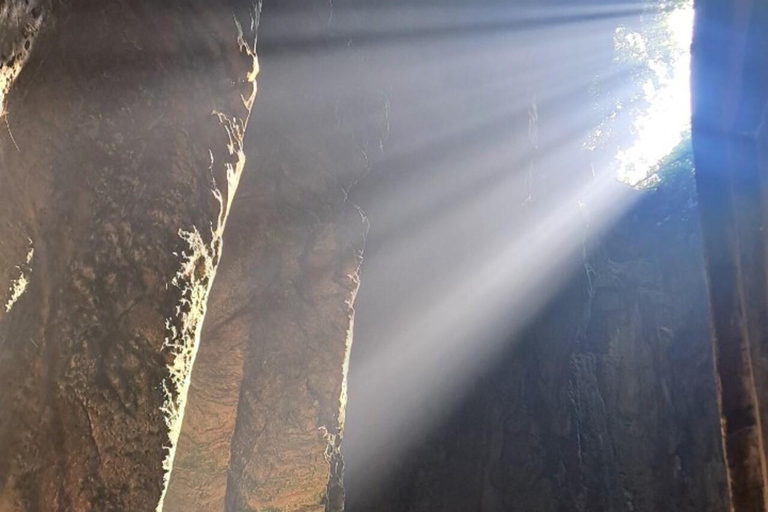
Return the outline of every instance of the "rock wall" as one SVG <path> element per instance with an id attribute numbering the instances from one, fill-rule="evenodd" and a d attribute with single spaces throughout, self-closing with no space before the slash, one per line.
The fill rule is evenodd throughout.
<path id="1" fill-rule="evenodd" d="M 347 191 L 367 170 L 367 145 L 378 129 L 366 121 L 379 105 L 375 96 L 365 92 L 357 55 L 352 48 L 334 49 L 330 40 L 330 4 L 282 1 L 265 3 L 258 45 L 262 74 L 246 146 L 249 160 L 225 235 L 226 250 L 211 298 L 192 380 L 189 403 L 165 511 L 337 511 L 343 509 L 342 464 L 339 454 L 346 401 L 346 374 L 354 317 L 353 303 L 359 283 L 358 274 L 367 223 L 361 212 L 347 200 Z"/>
<path id="2" fill-rule="evenodd" d="M 356 74 L 359 54 L 331 37 L 334 3 L 272 2 L 265 8 L 271 27 L 262 36 L 268 78 L 262 84 L 264 98 L 254 112 L 258 129 L 244 133 L 256 89 L 255 37 L 261 6 L 250 2 L 78 2 L 4 2 L 0 8 L 0 82 L 7 133 L 0 138 L 1 179 L 0 196 L 0 384 L 0 511 L 171 510 L 341 510 L 343 465 L 339 452 L 344 423 L 347 368 L 366 219 L 347 199 L 348 190 L 367 170 L 382 128 L 376 121 L 381 101 Z M 238 201 L 233 201 L 247 153 L 250 158 Z M 220 278 L 212 285 L 221 258 Z"/>
<path id="3" fill-rule="evenodd" d="M 221 253 L 221 236 L 244 162 L 243 137 L 255 91 L 256 59 L 253 48 L 258 7 L 250 2 L 145 1 L 121 2 L 74 0 L 70 2 L 8 1 L 0 6 L 4 124 L 0 142 L 0 296 L 5 307 L 0 316 L 0 505 L 1 511 L 150 511 L 160 507 L 182 418 L 189 377 L 207 299 Z"/>
<path id="4" fill-rule="evenodd" d="M 722 431 L 731 501 L 734 511 L 764 511 L 768 505 L 768 373 L 768 326 L 765 319 L 768 306 L 765 226 L 768 183 L 766 179 L 766 134 L 768 130 L 768 92 L 764 86 L 768 73 L 768 58 L 763 50 L 767 43 L 768 9 L 761 3 L 716 2 L 697 0 L 691 57 L 692 140 L 697 170 L 696 174 L 713 328 L 713 337 Z"/>

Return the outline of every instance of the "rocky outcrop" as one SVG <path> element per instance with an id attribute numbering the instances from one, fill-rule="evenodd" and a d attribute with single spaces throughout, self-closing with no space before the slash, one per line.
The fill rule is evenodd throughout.
<path id="1" fill-rule="evenodd" d="M 274 2 L 267 7 L 274 31 L 263 36 L 267 68 L 272 70 L 255 114 L 258 129 L 245 136 L 256 76 L 255 38 L 260 6 L 247 2 L 81 2 L 9 2 L 0 7 L 3 93 L 7 136 L 1 136 L 0 241 L 0 354 L 0 508 L 1 512 L 115 510 L 341 510 L 343 503 L 341 443 L 346 397 L 346 376 L 366 219 L 347 199 L 348 190 L 369 167 L 369 158 L 379 149 L 382 126 L 375 121 L 383 101 L 360 83 L 352 88 L 316 83 L 355 78 L 358 55 L 349 47 L 311 60 L 291 51 L 294 32 L 311 55 L 339 43 L 330 38 L 333 3 L 307 10 L 301 2 Z M 233 201 L 247 153 L 250 160 L 238 200 Z"/>
<path id="2" fill-rule="evenodd" d="M 4 308 L 0 319 L 0 511 L 146 511 L 159 509 L 183 414 L 187 388 L 208 294 L 220 258 L 222 232 L 244 163 L 243 137 L 255 91 L 256 59 L 253 46 L 258 12 L 252 2 L 109 2 L 79 0 L 68 2 L 4 1 L 0 11 L 5 129 L 0 137 L 0 276 Z"/>
<path id="3" fill-rule="evenodd" d="M 672 176 L 655 191 L 645 192 L 636 207 L 598 244 L 584 269 L 524 334 L 509 343 L 511 348 L 491 372 L 470 391 L 464 405 L 442 423 L 398 465 L 389 481 L 367 496 L 357 495 L 347 508 L 353 512 L 394 510 L 405 511 L 596 511 L 725 511 L 727 502 L 712 367 L 705 286 L 692 175 Z"/>
<path id="4" fill-rule="evenodd" d="M 376 97 L 354 85 L 361 71 L 355 50 L 328 51 L 330 5 L 315 4 L 315 11 L 298 1 L 265 3 L 257 50 L 263 70 L 246 146 L 249 161 L 225 235 L 226 250 L 212 294 L 191 386 L 190 396 L 165 511 L 340 511 L 343 502 L 341 446 L 346 402 L 346 374 L 353 327 L 353 303 L 359 282 L 358 270 L 367 223 L 360 211 L 347 200 L 347 191 L 366 171 L 369 140 L 375 136 L 376 128 L 358 123 L 381 105 Z M 299 52 L 291 50 L 291 43 L 307 32 L 319 35 Z"/>

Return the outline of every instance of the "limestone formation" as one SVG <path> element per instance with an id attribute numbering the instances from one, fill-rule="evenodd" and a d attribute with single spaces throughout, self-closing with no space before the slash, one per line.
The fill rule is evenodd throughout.
<path id="1" fill-rule="evenodd" d="M 0 140 L 0 301 L 5 306 L 0 313 L 0 497 L 1 511 L 151 511 L 160 508 L 183 415 L 187 389 L 208 295 L 222 251 L 221 237 L 244 163 L 243 139 L 254 95 L 257 64 L 254 48 L 259 7 L 251 2 L 145 1 L 119 2 L 80 0 L 61 2 L 14 0 L 0 5 L 0 46 L 2 53 L 3 134 Z"/>

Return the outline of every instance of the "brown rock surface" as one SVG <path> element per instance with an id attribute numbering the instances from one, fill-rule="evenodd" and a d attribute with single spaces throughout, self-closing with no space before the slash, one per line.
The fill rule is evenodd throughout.
<path id="1" fill-rule="evenodd" d="M 207 294 L 219 259 L 223 227 L 245 157 L 240 146 L 254 91 L 255 57 L 252 51 L 256 14 L 250 2 L 108 2 L 81 0 L 68 2 L 3 2 L 0 12 L 3 81 L 19 75 L 4 100 L 8 130 L 0 138 L 0 274 L 3 304 L 15 295 L 15 302 L 0 318 L 0 511 L 151 511 L 159 505 L 178 429 Z M 21 270 L 29 281 L 23 294 L 9 292 L 8 284 Z M 19 52 L 30 52 L 21 73 L 14 67 L 23 60 Z"/>
<path id="2" fill-rule="evenodd" d="M 337 511 L 342 505 L 340 444 L 343 431 L 347 360 L 352 337 L 353 303 L 358 286 L 358 272 L 367 225 L 362 213 L 347 200 L 347 190 L 367 171 L 367 146 L 377 130 L 354 123 L 380 106 L 380 100 L 357 84 L 356 54 L 353 50 L 327 51 L 328 5 L 315 4 L 314 10 L 299 2 L 288 1 L 265 4 L 259 38 L 260 75 L 259 92 L 247 141 L 248 164 L 225 235 L 226 250 L 212 295 L 193 376 L 188 407 L 165 511 Z M 281 43 L 307 31 L 321 35 L 301 52 L 286 51 Z"/>

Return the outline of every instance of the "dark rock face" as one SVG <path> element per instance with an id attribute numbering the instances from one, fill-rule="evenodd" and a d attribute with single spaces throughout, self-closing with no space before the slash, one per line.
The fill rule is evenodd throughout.
<path id="1" fill-rule="evenodd" d="M 699 0 L 696 4 L 691 66 L 692 124 L 693 151 L 697 168 L 696 178 L 700 208 L 713 328 L 713 336 L 722 430 L 732 508 L 741 511 L 764 511 L 768 500 L 768 329 L 766 313 L 768 306 L 765 224 L 768 159 L 768 92 L 764 86 L 768 75 L 768 58 L 763 50 L 767 45 L 768 8 L 758 3 L 718 2 Z"/>
<path id="2" fill-rule="evenodd" d="M 724 472 L 719 434 L 698 223 L 691 177 L 676 177 L 656 191 L 644 193 L 637 206 L 597 245 L 588 265 L 519 339 L 511 340 L 510 349 L 494 371 L 475 385 L 464 405 L 430 434 L 395 471 L 395 475 L 375 493 L 349 503 L 348 511 L 572 511 L 727 511 Z"/>
<path id="3" fill-rule="evenodd" d="M 0 139 L 0 218 L 2 298 L 6 307 L 0 320 L 0 501 L 1 511 L 151 511 L 160 504 L 182 418 L 186 391 L 208 293 L 220 256 L 222 231 L 244 162 L 242 140 L 253 97 L 257 67 L 253 49 L 256 12 L 251 2 L 107 2 L 82 0 L 69 2 L 3 2 L 0 12 L 4 80 L 14 77 L 7 70 L 27 60 L 5 100 L 9 130 Z M 8 293 L 8 277 L 16 279 Z"/>

